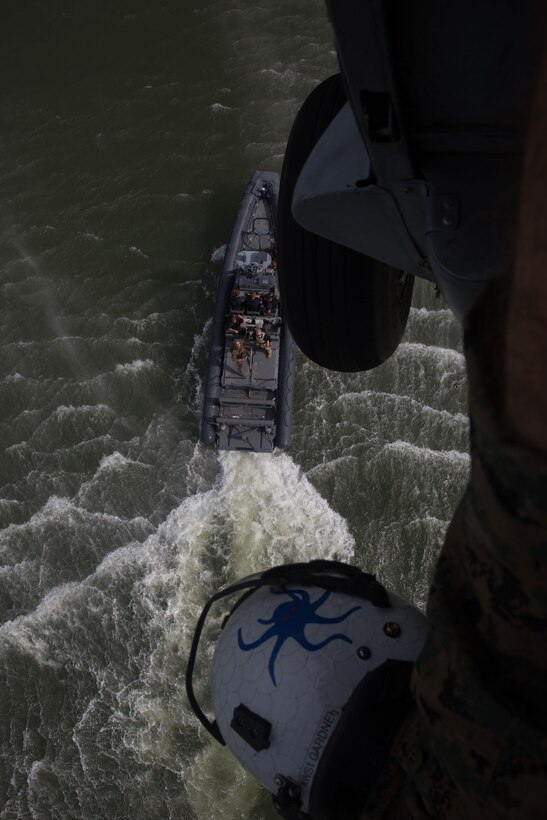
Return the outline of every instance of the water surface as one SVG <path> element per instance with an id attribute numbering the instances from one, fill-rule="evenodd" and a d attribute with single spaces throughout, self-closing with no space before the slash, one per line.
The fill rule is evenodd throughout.
<path id="1" fill-rule="evenodd" d="M 458 326 L 428 285 L 418 285 L 404 342 L 390 362 L 370 374 L 335 374 L 299 357 L 293 444 L 289 452 L 257 457 L 216 453 L 197 444 L 208 335 L 223 250 L 245 184 L 255 167 L 279 172 L 290 123 L 307 92 L 337 69 L 322 3 L 301 1 L 181 3 L 135 0 L 40 3 L 23 0 L 4 10 L 1 35 L 0 230 L 0 428 L 3 453 L 0 472 L 0 818 L 107 818 L 260 819 L 274 817 L 268 798 L 228 755 L 200 731 L 184 697 L 183 673 L 194 622 L 208 595 L 229 579 L 274 563 L 332 556 L 354 561 L 423 607 L 435 557 L 468 472 L 464 366 Z"/>

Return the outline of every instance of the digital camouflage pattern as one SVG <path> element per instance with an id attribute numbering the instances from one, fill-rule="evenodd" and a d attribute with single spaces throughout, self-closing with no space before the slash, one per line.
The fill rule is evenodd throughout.
<path id="1" fill-rule="evenodd" d="M 444 820 L 531 820 L 547 816 L 547 361 L 547 68 L 545 59 L 532 116 L 524 169 L 515 268 L 511 277 L 490 286 L 468 319 L 464 337 L 470 397 L 472 467 L 469 485 L 450 525 L 435 574 L 428 604 L 430 634 L 413 674 L 412 687 L 417 709 L 401 732 L 381 781 L 369 798 L 363 819 L 440 818 Z"/>

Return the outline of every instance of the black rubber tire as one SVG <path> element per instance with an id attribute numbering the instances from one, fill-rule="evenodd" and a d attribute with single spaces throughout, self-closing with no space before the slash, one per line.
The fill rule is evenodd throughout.
<path id="1" fill-rule="evenodd" d="M 308 231 L 299 226 L 292 216 L 291 207 L 294 188 L 302 168 L 315 144 L 347 100 L 340 75 L 334 75 L 317 86 L 304 102 L 294 122 L 287 145 L 280 182 L 278 222 L 278 263 L 281 297 L 284 314 L 296 343 L 306 356 L 321 366 L 338 371 L 353 372 L 371 369 L 385 361 L 397 349 L 406 325 L 413 291 L 414 277 Z"/>

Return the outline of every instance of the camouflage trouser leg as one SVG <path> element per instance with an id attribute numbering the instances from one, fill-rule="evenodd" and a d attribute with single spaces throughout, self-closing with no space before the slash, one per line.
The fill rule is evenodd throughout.
<path id="1" fill-rule="evenodd" d="M 519 229 L 513 274 L 488 286 L 466 322 L 465 344 L 471 415 L 471 476 L 465 495 L 453 517 L 434 576 L 428 603 L 429 635 L 413 672 L 412 687 L 417 709 L 415 722 L 406 728 L 391 759 L 389 776 L 374 789 L 363 816 L 371 820 L 390 820 L 394 817 L 446 820 L 541 820 L 546 817 L 547 773 L 547 655 L 546 651 L 547 597 L 547 384 L 544 372 L 547 349 L 547 205 L 547 53 L 545 57 L 528 138 L 521 192 Z"/>
<path id="2" fill-rule="evenodd" d="M 519 234 L 512 276 L 491 286 L 469 317 L 465 335 L 470 399 L 472 472 L 467 492 L 450 526 L 434 578 L 428 606 L 431 633 L 415 671 L 413 686 L 420 715 L 420 726 L 437 765 L 422 782 L 415 779 L 433 817 L 529 820 L 547 816 L 547 725 L 545 698 L 547 683 L 546 623 L 547 619 L 547 387 L 544 371 L 547 352 L 547 209 L 544 198 L 547 181 L 547 62 L 546 58 L 531 123 L 522 184 Z"/>

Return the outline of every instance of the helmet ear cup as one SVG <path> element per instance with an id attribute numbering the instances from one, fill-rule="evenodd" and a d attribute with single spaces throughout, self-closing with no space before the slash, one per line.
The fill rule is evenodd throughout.
<path id="1" fill-rule="evenodd" d="M 381 771 L 402 722 L 413 706 L 410 690 L 410 678 L 414 663 L 407 661 L 387 660 L 363 679 L 344 708 L 340 719 L 320 760 L 310 795 L 309 813 L 312 820 L 357 820 L 361 813 L 367 796 Z"/>

